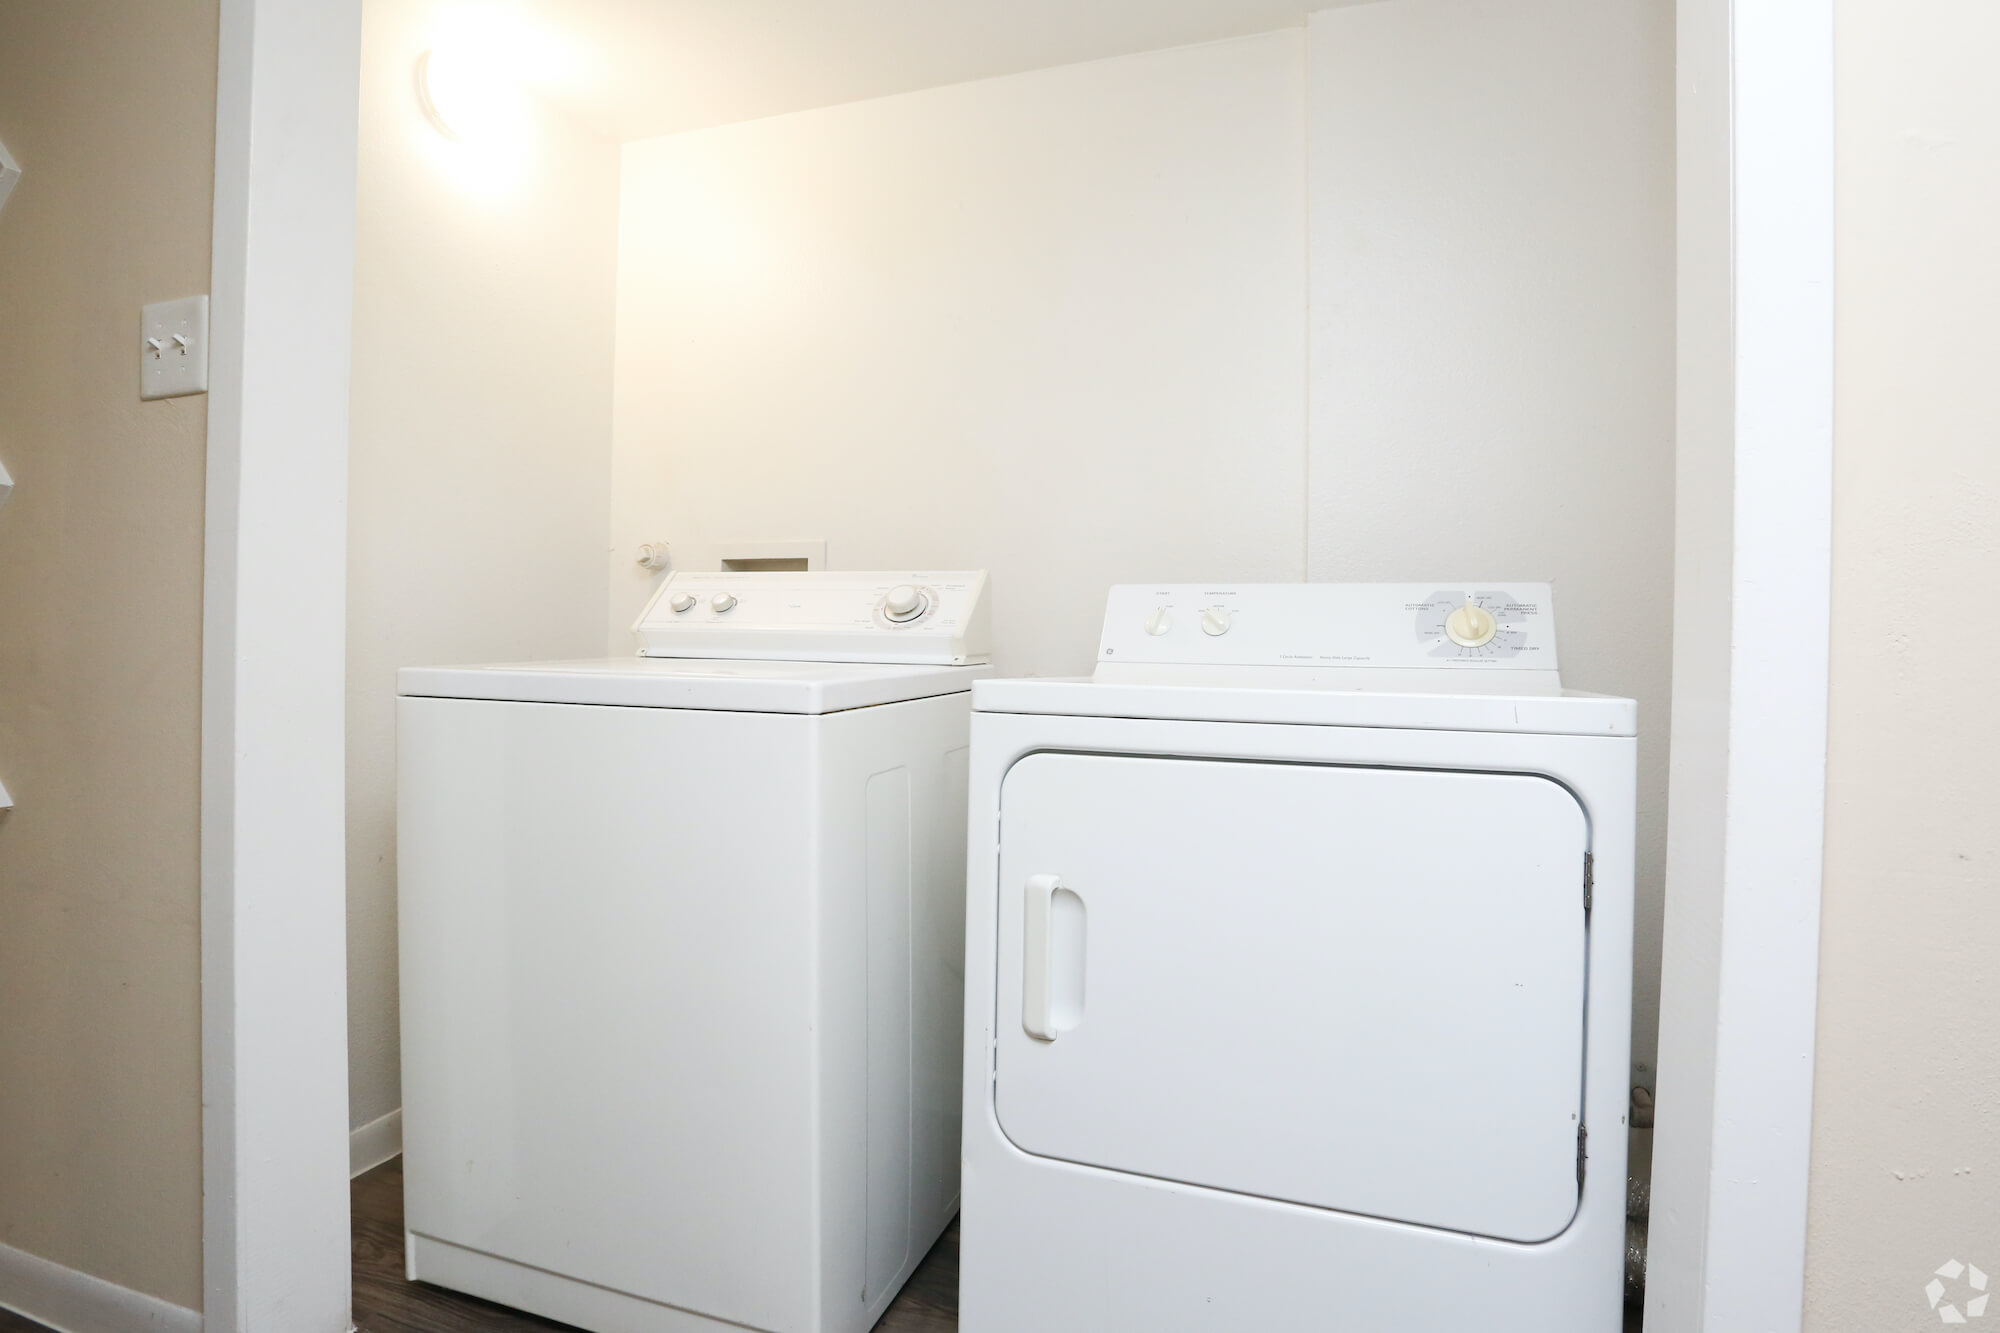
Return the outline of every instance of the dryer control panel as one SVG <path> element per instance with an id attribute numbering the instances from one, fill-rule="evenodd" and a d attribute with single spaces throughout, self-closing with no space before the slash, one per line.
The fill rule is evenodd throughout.
<path id="1" fill-rule="evenodd" d="M 1110 592 L 1098 659 L 1101 666 L 1135 664 L 1216 667 L 1286 667 L 1557 672 L 1558 667 L 1551 590 L 1548 584 L 1470 582 L 1410 584 L 1119 585 Z"/>
<path id="2" fill-rule="evenodd" d="M 789 572 L 689 572 L 670 574 L 634 625 L 640 656 L 688 658 L 965 665 L 986 663 L 991 653 L 985 571 Z"/>

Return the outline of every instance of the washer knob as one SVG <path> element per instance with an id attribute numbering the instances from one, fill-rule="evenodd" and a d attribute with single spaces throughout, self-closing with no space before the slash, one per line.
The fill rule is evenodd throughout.
<path id="1" fill-rule="evenodd" d="M 1202 612 L 1200 623 L 1204 633 L 1210 636 L 1219 636 L 1227 633 L 1231 627 L 1232 621 L 1231 613 L 1223 608 L 1210 607 Z"/>
<path id="2" fill-rule="evenodd" d="M 921 616 L 929 607 L 930 599 L 924 591 L 912 585 L 899 585 L 888 592 L 884 597 L 881 604 L 885 617 L 892 622 L 906 622 Z"/>
<path id="3" fill-rule="evenodd" d="M 670 608 L 675 614 L 684 613 L 692 608 L 697 600 L 693 595 L 686 592 L 678 592 L 670 597 L 669 603 Z"/>
<path id="4" fill-rule="evenodd" d="M 1466 647 L 1484 646 L 1496 636 L 1498 625 L 1492 614 L 1468 598 L 1465 604 L 1451 612 L 1445 621 L 1445 632 L 1453 643 Z"/>
<path id="5" fill-rule="evenodd" d="M 738 599 L 731 593 L 726 591 L 716 593 L 710 600 L 711 610 L 718 614 L 727 612 L 738 604 Z"/>
<path id="6" fill-rule="evenodd" d="M 1166 634 L 1172 628 L 1172 616 L 1167 607 L 1156 607 L 1147 614 L 1144 621 L 1144 627 L 1147 635 L 1158 636 Z"/>

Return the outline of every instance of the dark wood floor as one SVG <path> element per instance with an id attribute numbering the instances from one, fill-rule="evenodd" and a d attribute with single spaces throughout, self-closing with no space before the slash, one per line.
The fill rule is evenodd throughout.
<path id="1" fill-rule="evenodd" d="M 403 1277 L 402 1173 L 400 1157 L 357 1178 L 352 1185 L 353 1237 L 353 1320 L 360 1333 L 561 1333 L 569 1327 L 442 1289 L 408 1281 Z M 876 1328 L 876 1333 L 955 1333 L 957 1327 L 958 1225 L 955 1221 L 929 1254 Z M 53 1333 L 45 1327 L 0 1308 L 0 1333 Z M 1639 1312 L 1627 1310 L 1624 1333 L 1640 1333 Z"/>
<path id="2" fill-rule="evenodd" d="M 355 1179 L 352 1185 L 354 1279 L 353 1320 L 360 1333 L 561 1333 L 567 1326 L 422 1283 L 412 1283 L 404 1277 L 402 1169 L 400 1157 Z M 878 1324 L 875 1333 L 955 1333 L 958 1280 L 958 1224 L 954 1221 Z M 0 1333 L 22 1333 L 1 1322 Z M 26 1324 L 24 1333 L 34 1333 L 36 1326 Z"/>

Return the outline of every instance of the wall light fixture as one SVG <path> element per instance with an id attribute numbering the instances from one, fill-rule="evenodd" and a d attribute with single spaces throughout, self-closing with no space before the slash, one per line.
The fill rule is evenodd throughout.
<path id="1" fill-rule="evenodd" d="M 448 138 L 462 142 L 484 137 L 506 116 L 512 92 L 504 75 L 461 47 L 439 45 L 424 53 L 417 62 L 416 75 L 418 99 L 434 127 Z"/>

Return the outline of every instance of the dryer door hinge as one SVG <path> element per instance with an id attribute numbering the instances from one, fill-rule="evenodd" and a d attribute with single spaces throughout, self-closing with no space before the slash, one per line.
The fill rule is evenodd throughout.
<path id="1" fill-rule="evenodd" d="M 1583 1186 L 1585 1175 L 1587 1132 L 1587 1127 L 1580 1123 L 1577 1138 L 1576 1172 L 1579 1189 Z"/>
<path id="2" fill-rule="evenodd" d="M 1592 853 L 1586 852 L 1584 859 L 1583 886 L 1583 899 L 1586 918 L 1590 915 L 1592 909 L 1594 882 L 1594 858 Z"/>

